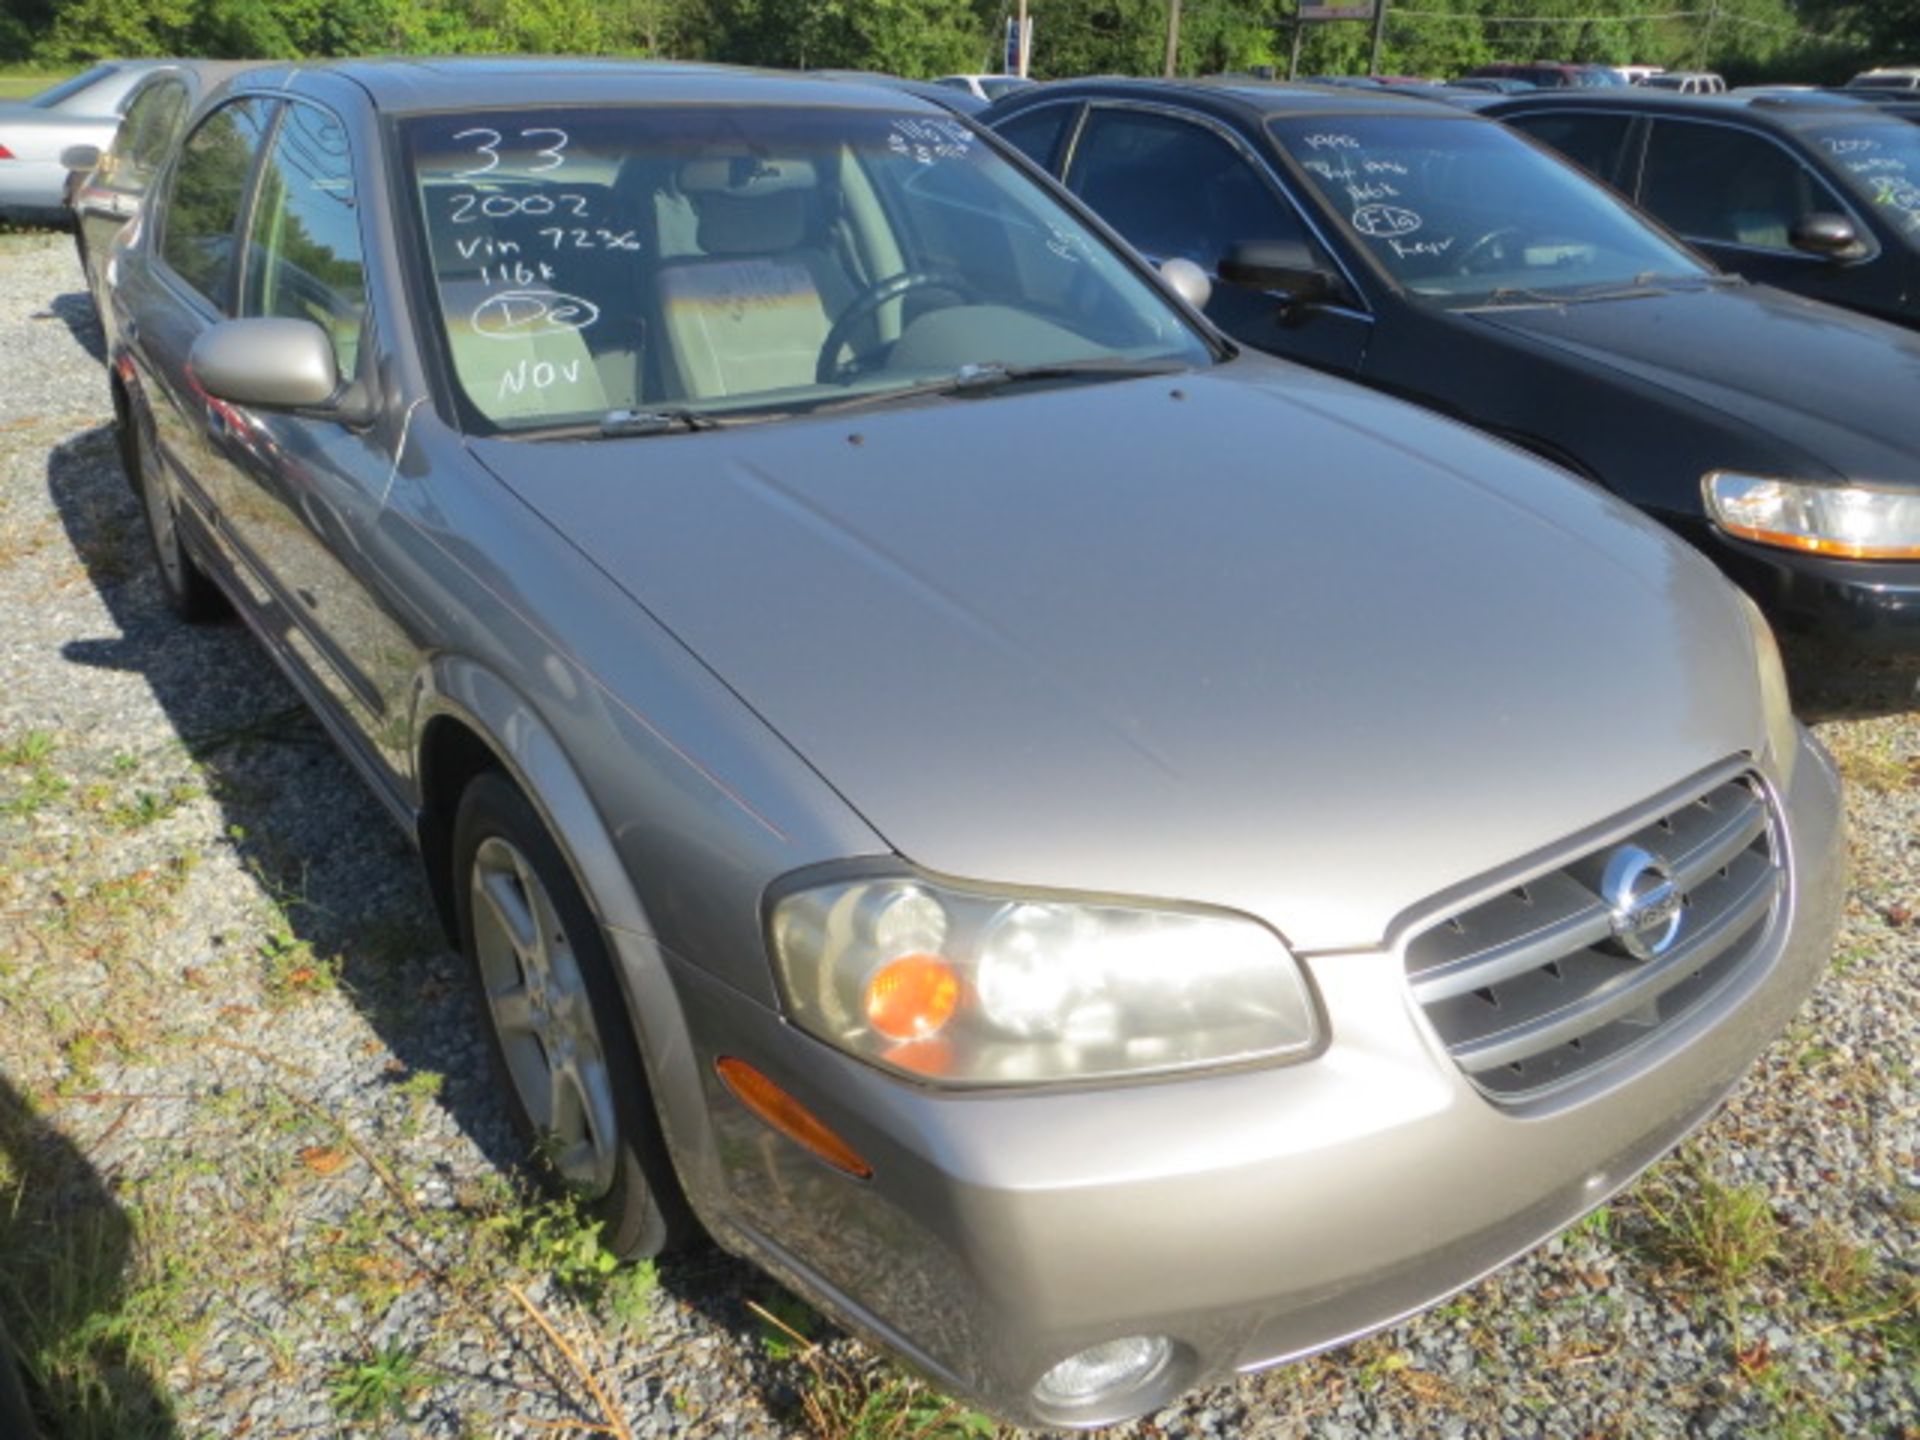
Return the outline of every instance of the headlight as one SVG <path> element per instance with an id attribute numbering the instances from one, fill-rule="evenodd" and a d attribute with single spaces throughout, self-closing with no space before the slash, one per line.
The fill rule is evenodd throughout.
<path id="1" fill-rule="evenodd" d="M 1707 513 L 1730 534 L 1772 546 L 1852 559 L 1920 559 L 1920 490 L 1906 490 L 1847 483 L 1828 484 L 1792 481 L 1728 472 L 1710 472 L 1702 481 Z"/>
<path id="2" fill-rule="evenodd" d="M 1751 631 L 1755 648 L 1768 745 L 1777 782 L 1783 791 L 1790 787 L 1799 745 L 1799 726 L 1793 715 L 1788 684 L 1778 645 L 1769 623 L 1757 605 L 1745 593 L 1736 591 Z"/>
<path id="3" fill-rule="evenodd" d="M 794 891 L 773 905 L 769 941 L 788 1013 L 797 1024 L 826 1042 L 887 1068 L 945 1085 L 982 1086 L 1103 1078 L 1293 1056 L 1312 1050 L 1318 1036 L 1313 1003 L 1300 966 L 1274 933 L 1244 916 L 1059 897 L 989 895 L 904 875 L 845 879 Z"/>

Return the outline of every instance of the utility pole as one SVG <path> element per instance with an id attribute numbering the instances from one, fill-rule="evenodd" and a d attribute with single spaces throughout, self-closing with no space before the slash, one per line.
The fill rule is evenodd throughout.
<path id="1" fill-rule="evenodd" d="M 1304 22 L 1296 18 L 1293 28 L 1292 40 L 1287 77 L 1289 81 L 1297 79 L 1299 68 L 1303 42 L 1306 26 Z"/>
<path id="2" fill-rule="evenodd" d="M 1376 76 L 1380 73 L 1381 58 L 1388 5 L 1388 0 L 1375 0 L 1375 10 L 1372 34 L 1371 51 L 1368 74 Z"/>
<path id="3" fill-rule="evenodd" d="M 1169 0 L 1168 23 L 1165 64 L 1164 73 L 1167 78 L 1174 78 L 1177 73 L 1178 50 L 1182 0 Z"/>
<path id="4" fill-rule="evenodd" d="M 1015 36 L 1016 72 L 1020 78 L 1027 78 L 1029 61 L 1027 41 L 1028 9 L 1028 0 L 1019 0 Z"/>
<path id="5" fill-rule="evenodd" d="M 1695 69 L 1704 69 L 1712 53 L 1712 43 L 1719 17 L 1720 9 L 1719 0 L 1710 0 L 1706 21 L 1699 34 L 1695 48 Z"/>

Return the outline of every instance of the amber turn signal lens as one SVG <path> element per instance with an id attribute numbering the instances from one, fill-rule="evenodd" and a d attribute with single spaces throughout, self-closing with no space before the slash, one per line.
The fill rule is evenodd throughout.
<path id="1" fill-rule="evenodd" d="M 883 965 L 867 982 L 864 999 L 867 1021 L 877 1033 L 896 1041 L 920 1041 L 937 1033 L 954 1013 L 960 997 L 960 981 L 953 968 L 940 958 L 926 954 L 908 954 Z"/>
<path id="2" fill-rule="evenodd" d="M 746 1108 L 770 1126 L 836 1168 L 862 1179 L 871 1178 L 872 1168 L 858 1153 L 801 1103 L 752 1065 L 733 1057 L 719 1057 L 715 1063 L 717 1073 Z"/>

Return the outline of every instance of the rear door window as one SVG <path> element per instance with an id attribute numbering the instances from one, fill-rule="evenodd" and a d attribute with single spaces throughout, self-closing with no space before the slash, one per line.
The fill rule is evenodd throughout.
<path id="1" fill-rule="evenodd" d="M 319 325 L 331 338 L 340 374 L 355 374 L 366 300 L 362 242 L 347 136 L 336 118 L 314 105 L 290 102 L 265 163 L 250 228 L 242 316 L 302 319 Z"/>
<path id="2" fill-rule="evenodd" d="M 1802 216 L 1818 211 L 1847 211 L 1832 191 L 1789 151 L 1763 136 L 1726 125 L 1662 118 L 1653 121 L 1643 172 L 1640 204 L 1672 228 L 1691 239 L 1788 252 L 1792 227 Z"/>
<path id="3" fill-rule="evenodd" d="M 997 134 L 1036 163 L 1051 170 L 1054 166 L 1061 138 L 1069 120 L 1078 111 L 1078 105 L 1054 103 L 1039 106 L 1014 116 L 1003 124 L 994 127 Z"/>
<path id="4" fill-rule="evenodd" d="M 168 76 L 143 86 L 132 102 L 108 152 L 107 177 L 116 188 L 136 194 L 144 192 L 165 157 L 187 107 L 188 97 L 185 82 Z"/>
<path id="5" fill-rule="evenodd" d="M 1629 144 L 1634 124 L 1634 116 L 1574 114 L 1563 112 L 1517 116 L 1510 121 L 1511 125 L 1547 145 L 1598 178 L 1618 188 L 1630 189 Z"/>
<path id="6" fill-rule="evenodd" d="M 232 314 L 236 229 L 255 158 L 272 117 L 274 102 L 243 98 L 220 108 L 200 124 L 186 140 L 178 163 L 163 223 L 161 257 L 174 273 L 226 315 Z"/>

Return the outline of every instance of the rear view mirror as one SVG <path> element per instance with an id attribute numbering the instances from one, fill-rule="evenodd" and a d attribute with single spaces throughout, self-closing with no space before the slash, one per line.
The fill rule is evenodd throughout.
<path id="1" fill-rule="evenodd" d="M 1827 212 L 1816 212 L 1801 217 L 1791 228 L 1789 242 L 1795 250 L 1836 259 L 1846 259 L 1860 252 L 1861 247 L 1858 235 L 1851 220 L 1843 215 Z"/>
<path id="2" fill-rule="evenodd" d="M 76 144 L 64 148 L 59 156 L 62 167 L 71 172 L 82 172 L 94 170 L 99 164 L 102 157 L 102 151 L 98 146 L 87 144 Z"/>
<path id="3" fill-rule="evenodd" d="M 342 386 L 332 344 L 324 329 L 309 321 L 285 318 L 252 318 L 223 321 L 202 333 L 192 346 L 188 363 L 195 380 L 209 395 L 241 406 L 268 409 L 311 409 L 329 406 Z"/>
<path id="4" fill-rule="evenodd" d="M 1204 310 L 1211 297 L 1212 281 L 1203 269 L 1192 261 L 1177 256 L 1160 263 L 1158 269 L 1162 277 L 1177 294 L 1196 310 Z"/>
<path id="5" fill-rule="evenodd" d="M 1335 294 L 1340 285 L 1336 276 L 1322 265 L 1306 245 L 1295 241 L 1240 242 L 1229 249 L 1218 264 L 1221 278 L 1234 284 L 1282 295 L 1292 304 L 1309 304 L 1323 301 Z"/>

